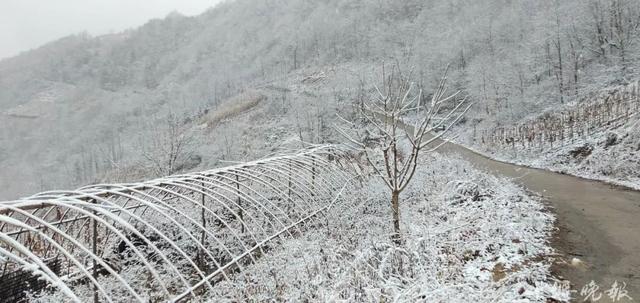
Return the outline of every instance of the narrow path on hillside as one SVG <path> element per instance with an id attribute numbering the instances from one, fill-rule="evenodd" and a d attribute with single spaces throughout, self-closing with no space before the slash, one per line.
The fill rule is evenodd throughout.
<path id="1" fill-rule="evenodd" d="M 580 290 L 592 280 L 599 285 L 602 298 L 596 302 L 612 302 L 604 292 L 616 281 L 620 284 L 624 281 L 629 296 L 640 302 L 640 192 L 610 185 L 603 182 L 590 180 L 543 170 L 525 167 L 493 160 L 457 144 L 447 142 L 440 147 L 439 152 L 447 154 L 458 154 L 478 167 L 496 175 L 509 177 L 526 188 L 543 196 L 554 209 L 556 215 L 558 231 L 554 237 L 552 245 L 568 263 L 575 257 L 584 262 L 584 266 L 570 266 L 566 264 L 557 264 L 554 268 L 555 273 L 571 281 L 573 288 L 578 291 L 572 295 L 578 302 L 582 302 L 584 297 L 580 295 Z M 625 298 L 615 302 L 631 302 Z M 405 128 L 413 127 L 405 124 Z"/>
<path id="2" fill-rule="evenodd" d="M 576 290 L 580 291 L 583 286 L 593 280 L 600 285 L 600 290 L 609 289 L 614 281 L 626 282 L 630 297 L 640 301 L 640 192 L 612 186 L 602 182 L 589 180 L 538 169 L 524 167 L 492 160 L 461 146 L 446 142 L 441 148 L 441 152 L 458 154 L 475 165 L 492 173 L 512 178 L 516 182 L 541 195 L 553 206 L 558 219 L 556 225 L 559 229 L 555 236 L 553 245 L 564 257 L 568 263 L 575 257 L 585 262 L 586 267 L 562 265 L 556 266 L 557 273 L 571 281 Z M 604 295 L 600 301 L 606 302 L 609 298 Z M 583 297 L 578 296 L 581 302 Z"/>

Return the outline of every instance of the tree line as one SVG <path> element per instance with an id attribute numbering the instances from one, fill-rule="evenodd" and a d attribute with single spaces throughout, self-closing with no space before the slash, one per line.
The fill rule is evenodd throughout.
<path id="1" fill-rule="evenodd" d="M 575 105 L 556 111 L 545 113 L 532 120 L 510 126 L 501 126 L 476 133 L 476 141 L 488 146 L 517 149 L 516 147 L 529 148 L 527 149 L 552 147 L 574 142 L 578 138 L 583 138 L 591 134 L 607 128 L 614 128 L 624 124 L 633 116 L 640 112 L 640 95 L 639 91 L 640 81 L 636 81 L 631 84 L 600 92 Z"/>

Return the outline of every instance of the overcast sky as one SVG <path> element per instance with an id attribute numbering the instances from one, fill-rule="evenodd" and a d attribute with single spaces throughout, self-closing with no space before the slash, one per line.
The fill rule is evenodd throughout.
<path id="1" fill-rule="evenodd" d="M 197 15 L 221 0 L 0 0 L 0 59 L 16 55 L 22 51 L 31 49 L 56 39 L 72 34 L 87 31 L 93 35 L 98 35 L 113 32 L 118 32 L 128 28 L 140 26 L 150 19 L 164 17 L 174 10 L 186 15 Z"/>

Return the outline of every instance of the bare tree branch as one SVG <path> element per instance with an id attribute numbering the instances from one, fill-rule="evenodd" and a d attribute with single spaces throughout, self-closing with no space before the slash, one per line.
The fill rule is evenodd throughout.
<path id="1" fill-rule="evenodd" d="M 385 182 L 391 193 L 391 205 L 393 212 L 394 240 L 397 244 L 401 244 L 400 229 L 400 219 L 399 196 L 407 187 L 415 174 L 419 161 L 420 154 L 424 152 L 433 152 L 447 141 L 440 142 L 435 148 L 424 149 L 429 145 L 441 139 L 458 123 L 471 107 L 466 98 L 459 98 L 460 91 L 446 96 L 446 74 L 440 79 L 431 99 L 430 104 L 424 105 L 425 115 L 416 117 L 413 125 L 404 122 L 405 114 L 415 112 L 420 113 L 421 104 L 414 105 L 422 98 L 422 90 L 414 91 L 414 84 L 409 81 L 409 77 L 403 75 L 398 67 L 395 67 L 390 75 L 384 79 L 384 91 L 374 84 L 375 94 L 368 103 L 363 104 L 360 108 L 365 121 L 379 137 L 371 138 L 369 132 L 366 137 L 350 135 L 343 129 L 336 126 L 337 131 L 351 143 L 359 146 L 361 151 L 376 175 Z M 450 102 L 455 102 L 454 106 L 441 114 L 442 106 Z M 431 135 L 432 131 L 441 128 L 445 128 L 439 134 Z M 405 153 L 405 146 L 402 142 L 407 142 L 410 150 Z M 356 123 L 347 121 L 352 128 Z M 432 123 L 436 118 L 440 119 L 436 124 Z"/>

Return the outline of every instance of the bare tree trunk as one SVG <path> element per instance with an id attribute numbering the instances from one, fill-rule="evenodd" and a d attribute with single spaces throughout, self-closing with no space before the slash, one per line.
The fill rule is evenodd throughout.
<path id="1" fill-rule="evenodd" d="M 400 225 L 400 216 L 399 197 L 400 193 L 398 190 L 394 190 L 393 192 L 392 190 L 392 199 L 391 199 L 393 215 L 393 222 L 394 232 L 392 236 L 392 240 L 393 240 L 395 244 L 399 245 L 401 244 Z"/>
<path id="2" fill-rule="evenodd" d="M 564 92 L 564 88 L 563 77 L 564 77 L 562 57 L 562 49 L 560 33 L 560 19 L 558 9 L 556 6 L 556 49 L 558 57 L 558 68 L 557 75 L 559 92 L 560 102 L 564 104 L 564 100 L 563 96 Z"/>

